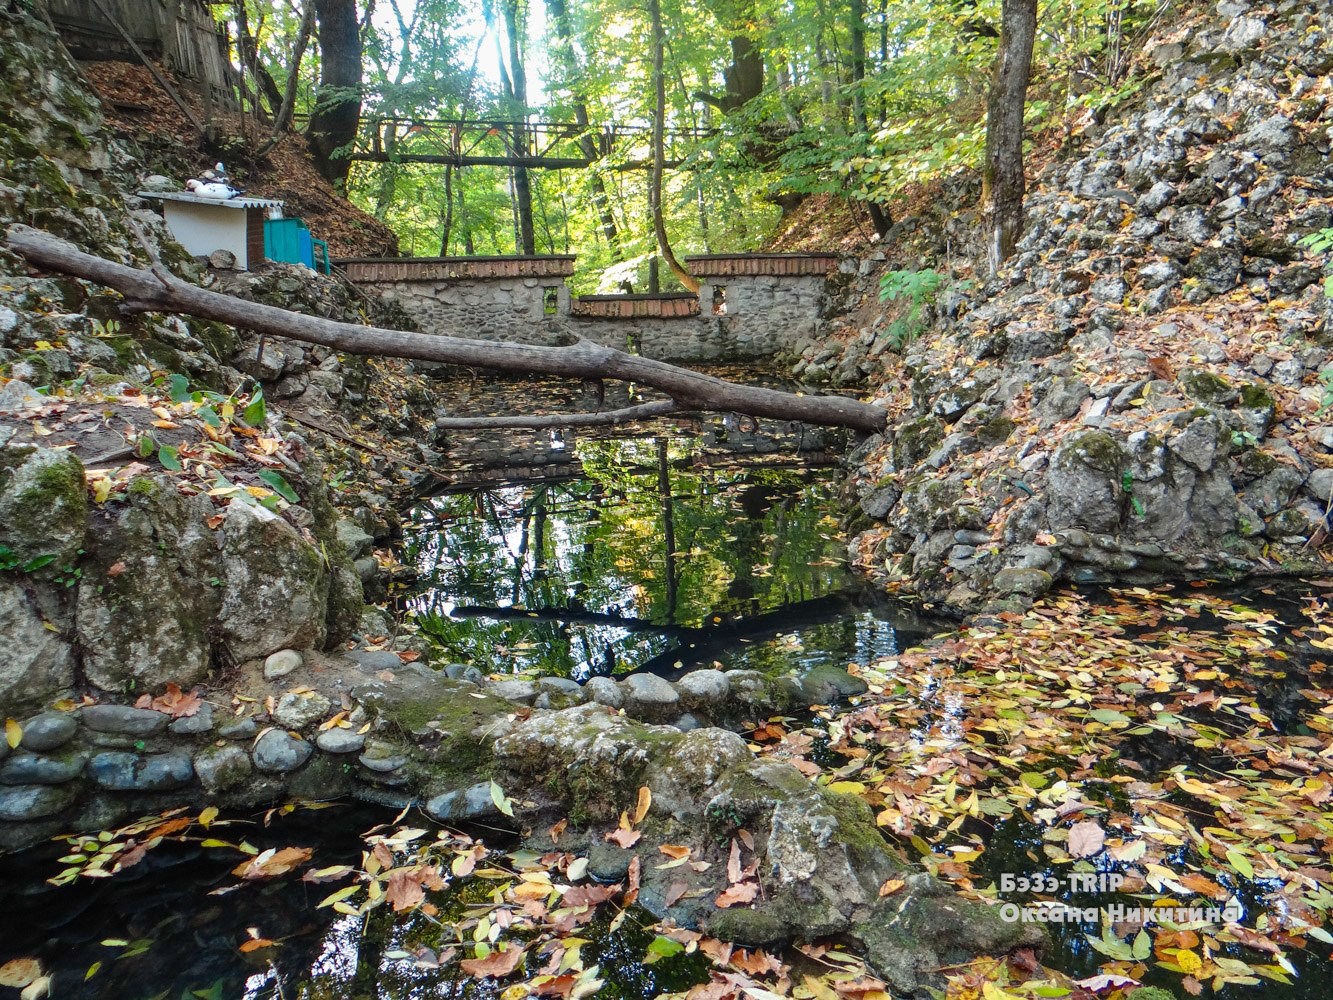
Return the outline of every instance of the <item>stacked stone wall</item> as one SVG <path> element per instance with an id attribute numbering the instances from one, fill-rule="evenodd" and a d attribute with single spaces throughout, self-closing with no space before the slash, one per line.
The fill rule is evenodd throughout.
<path id="1" fill-rule="evenodd" d="M 804 341 L 815 338 L 824 325 L 829 297 L 825 274 L 740 274 L 705 277 L 699 315 L 599 317 L 571 315 L 571 297 L 562 275 L 517 277 L 505 276 L 381 276 L 368 269 L 366 276 L 351 273 L 359 285 L 374 289 L 409 314 L 423 332 L 488 340 L 501 340 L 527 344 L 556 345 L 582 339 L 617 349 L 630 349 L 654 359 L 681 362 L 764 359 L 794 353 Z M 714 311 L 716 290 L 722 288 L 723 307 Z"/>

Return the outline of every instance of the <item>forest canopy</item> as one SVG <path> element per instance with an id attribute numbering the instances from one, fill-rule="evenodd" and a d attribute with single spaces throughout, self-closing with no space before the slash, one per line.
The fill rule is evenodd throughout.
<path id="1" fill-rule="evenodd" d="M 657 249 L 651 208 L 654 36 L 649 6 L 600 0 L 242 0 L 213 8 L 227 23 L 236 61 L 257 85 L 246 88 L 256 116 L 277 118 L 285 93 L 294 96 L 296 126 L 315 134 L 311 145 L 354 202 L 395 228 L 408 255 L 578 252 L 577 291 L 643 290 Z M 983 165 L 987 96 L 1002 23 L 1001 0 L 729 0 L 661 0 L 665 181 L 660 207 L 675 254 L 747 251 L 762 245 L 783 213 L 811 194 L 849 200 L 868 237 L 891 224 L 893 200 L 941 176 Z M 1049 122 L 1096 118 L 1123 94 L 1127 56 L 1170 6 L 1157 0 L 1062 0 L 1041 6 L 1025 117 L 1030 131 Z M 533 161 L 514 165 L 442 162 L 459 158 Z"/>

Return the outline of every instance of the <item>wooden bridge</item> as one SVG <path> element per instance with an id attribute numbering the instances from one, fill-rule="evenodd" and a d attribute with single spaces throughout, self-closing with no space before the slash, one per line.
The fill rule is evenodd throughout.
<path id="1" fill-rule="evenodd" d="M 651 168 L 651 127 L 643 125 L 606 124 L 484 119 L 371 118 L 364 121 L 355 151 L 349 157 L 354 161 L 388 163 L 420 163 L 459 166 L 496 166 L 541 169 L 577 169 L 602 161 L 612 170 L 634 170 Z M 717 128 L 674 128 L 666 130 L 666 168 L 682 167 L 695 142 L 718 135 Z"/>

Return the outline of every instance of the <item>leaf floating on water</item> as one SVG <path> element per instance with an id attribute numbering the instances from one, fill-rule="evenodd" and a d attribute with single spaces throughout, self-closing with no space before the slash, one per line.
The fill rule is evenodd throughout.
<path id="1" fill-rule="evenodd" d="M 289 872 L 310 859 L 313 852 L 311 848 L 299 847 L 289 847 L 278 849 L 269 849 L 242 863 L 232 870 L 234 874 L 244 879 L 251 880 L 275 877 Z"/>
<path id="2" fill-rule="evenodd" d="M 1226 857 L 1228 861 L 1236 871 L 1248 879 L 1254 876 L 1253 868 L 1248 858 L 1237 850 L 1231 849 L 1226 852 Z"/>
<path id="3" fill-rule="evenodd" d="M 525 952 L 523 948 L 512 944 L 507 950 L 491 952 L 483 958 L 467 959 L 460 961 L 461 968 L 470 975 L 477 977 L 485 977 L 502 978 L 511 974 L 522 960 Z"/>
<path id="4" fill-rule="evenodd" d="M 1069 831 L 1068 850 L 1073 856 L 1083 858 L 1090 857 L 1099 853 L 1103 849 L 1105 838 L 1105 831 L 1095 820 L 1086 820 L 1075 824 Z"/>
<path id="5" fill-rule="evenodd" d="M 42 966 L 37 958 L 25 957 L 10 960 L 0 967 L 0 985 L 18 988 L 25 987 L 39 978 L 42 974 Z"/>

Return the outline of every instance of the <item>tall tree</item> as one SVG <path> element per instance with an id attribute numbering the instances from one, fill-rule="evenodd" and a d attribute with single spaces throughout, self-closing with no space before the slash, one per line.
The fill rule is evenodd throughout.
<path id="1" fill-rule="evenodd" d="M 691 275 L 677 259 L 670 245 L 666 229 L 662 202 L 665 149 L 664 133 L 666 108 L 664 62 L 665 42 L 660 0 L 650 0 L 649 6 L 652 34 L 654 102 L 652 138 L 652 163 L 649 188 L 649 204 L 659 253 L 685 287 L 696 294 L 700 288 L 700 282 Z"/>
<path id="2" fill-rule="evenodd" d="M 338 155 L 356 138 L 362 103 L 362 44 L 355 0 L 313 0 L 315 5 L 321 67 L 320 81 L 308 127 L 307 140 L 319 173 L 340 190 L 344 190 L 351 163 L 347 155 Z"/>
<path id="3" fill-rule="evenodd" d="M 280 105 L 277 110 L 271 135 L 257 151 L 256 156 L 264 156 L 280 142 L 290 124 L 297 97 L 300 79 L 300 69 L 303 56 L 314 28 L 315 10 L 313 3 L 306 0 L 306 6 L 297 33 L 286 78 L 286 83 Z"/>
<path id="4" fill-rule="evenodd" d="M 992 277 L 1013 251 L 1022 232 L 1025 179 L 1023 155 L 1024 115 L 1037 23 L 1037 0 L 1003 0 L 1000 36 L 987 106 L 985 163 L 983 171 L 983 210 L 986 224 L 988 266 Z"/>
<path id="5" fill-rule="evenodd" d="M 762 93 L 764 84 L 764 58 L 762 49 L 752 34 L 754 24 L 757 20 L 754 3 L 743 0 L 723 0 L 711 7 L 718 21 L 731 33 L 728 44 L 731 58 L 723 73 L 724 91 L 720 97 L 702 91 L 695 94 L 696 99 L 705 101 L 726 114 L 739 110 Z"/>
<path id="6" fill-rule="evenodd" d="M 851 0 L 849 14 L 851 42 L 851 73 L 853 84 L 853 114 L 857 128 L 868 142 L 870 129 L 866 106 L 864 85 L 867 65 L 864 0 Z M 877 235 L 881 237 L 886 235 L 892 223 L 891 217 L 882 205 L 872 199 L 865 203 Z"/>
<path id="7" fill-rule="evenodd" d="M 572 29 L 566 0 L 547 0 L 554 24 L 560 60 L 564 65 L 564 72 L 571 82 L 572 110 L 577 124 L 584 128 L 579 138 L 580 151 L 590 162 L 598 159 L 599 153 L 596 142 L 588 129 L 590 122 L 586 97 L 583 91 L 582 74 L 574 52 Z M 594 165 L 589 172 L 589 182 L 593 192 L 593 202 L 597 211 L 602 231 L 611 252 L 612 260 L 617 262 L 623 259 L 618 231 L 610 203 L 604 179 Z"/>
<path id="8" fill-rule="evenodd" d="M 526 120 L 528 111 L 526 74 L 521 51 L 521 31 L 517 0 L 500 0 L 508 44 L 508 72 L 503 78 L 507 96 L 511 99 L 515 121 L 513 128 L 513 152 L 516 157 L 524 157 L 528 151 Z M 519 230 L 520 252 L 528 255 L 535 254 L 535 237 L 532 192 L 528 168 L 520 163 L 513 168 L 513 181 Z"/>

